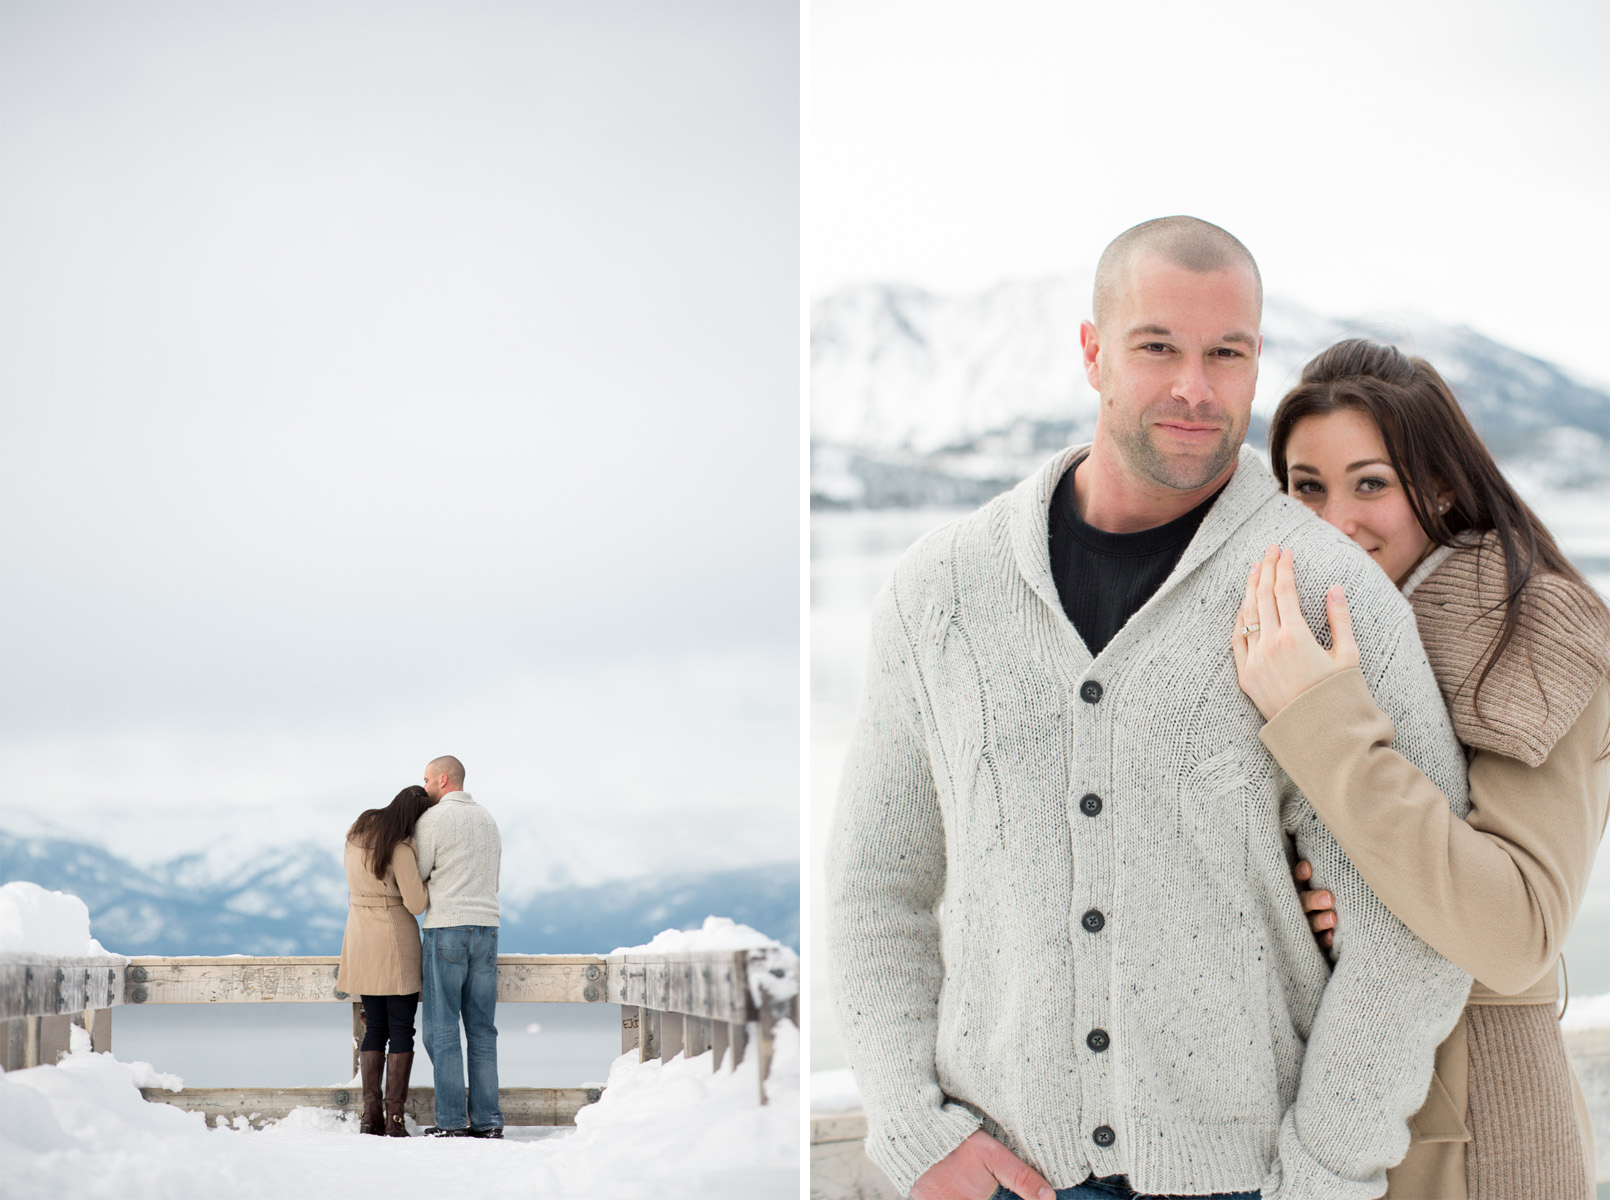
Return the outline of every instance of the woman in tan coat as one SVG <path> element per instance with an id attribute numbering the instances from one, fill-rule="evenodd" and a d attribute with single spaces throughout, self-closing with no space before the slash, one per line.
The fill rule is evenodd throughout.
<path id="1" fill-rule="evenodd" d="M 1232 642 L 1242 687 L 1268 721 L 1260 737 L 1326 823 L 1377 895 L 1417 935 L 1476 979 L 1466 1009 L 1439 1053 L 1430 1094 L 1412 1123 L 1408 1156 L 1389 1175 L 1388 1197 L 1400 1200 L 1507 1200 L 1511 1197 L 1590 1198 L 1595 1176 L 1592 1131 L 1556 1022 L 1558 955 L 1582 897 L 1610 806 L 1610 613 L 1505 480 L 1434 368 L 1388 347 L 1353 339 L 1319 354 L 1277 410 L 1271 429 L 1271 464 L 1284 489 L 1355 541 L 1397 582 L 1414 610 L 1421 639 L 1468 757 L 1470 812 L 1462 822 L 1420 770 L 1391 750 L 1393 725 L 1374 705 L 1360 674 L 1344 596 L 1335 587 L 1327 600 L 1332 648 L 1320 647 L 1298 607 L 1291 553 L 1274 547 L 1252 571 Z M 1318 879 L 1302 901 L 1323 946 L 1346 953 L 1346 920 Z M 1307 863 L 1297 864 L 1299 886 L 1312 876 Z"/>
<path id="2" fill-rule="evenodd" d="M 413 1058 L 414 1019 L 421 988 L 421 938 L 414 917 L 428 907 L 428 892 L 420 877 L 412 836 L 419 818 L 433 803 L 424 788 L 416 785 L 402 790 L 386 808 L 365 810 L 348 831 L 344 859 L 350 902 L 337 979 L 337 991 L 361 995 L 366 1029 L 359 1056 L 364 1106 L 359 1132 L 407 1137 L 404 1113 Z M 384 1120 L 382 1116 L 382 1078 L 384 1082 Z"/>

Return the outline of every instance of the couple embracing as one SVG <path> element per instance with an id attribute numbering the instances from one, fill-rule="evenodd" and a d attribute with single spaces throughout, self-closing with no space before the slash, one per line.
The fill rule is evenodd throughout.
<path id="1" fill-rule="evenodd" d="M 1104 251 L 1080 345 L 1100 406 L 1092 444 L 1061 451 L 1028 481 L 910 549 L 874 605 L 867 686 L 844 768 L 828 862 L 829 941 L 838 1025 L 866 1107 L 868 1156 L 916 1200 L 1218 1197 L 1222 1200 L 1587 1198 L 1594 1180 L 1592 1135 L 1555 1020 L 1560 947 L 1580 904 L 1610 803 L 1610 612 L 1502 475 L 1433 366 L 1389 347 L 1352 339 L 1318 354 L 1273 414 L 1269 469 L 1245 446 L 1262 341 L 1260 274 L 1243 244 L 1216 225 L 1176 216 L 1136 225 Z"/>
<path id="2" fill-rule="evenodd" d="M 504 1121 L 499 1105 L 494 1015 L 497 995 L 498 892 L 501 844 L 495 819 L 463 789 L 465 773 L 459 759 L 444 755 L 427 764 L 423 784 L 403 789 L 387 807 L 364 811 L 348 830 L 344 859 L 350 901 L 336 990 L 361 996 L 366 1031 L 359 1053 L 363 1100 L 362 1133 L 407 1137 L 404 1113 L 412 1064 L 415 1009 L 424 994 L 424 1042 L 435 1077 L 435 1124 L 427 1135 L 502 1138 Z M 468 1058 L 468 1112 L 460 1036 L 461 1020 Z M 423 949 L 413 915 L 425 913 Z"/>

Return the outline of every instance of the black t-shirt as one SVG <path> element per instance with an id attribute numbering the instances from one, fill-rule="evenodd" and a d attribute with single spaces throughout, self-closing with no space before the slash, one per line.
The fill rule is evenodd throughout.
<path id="1" fill-rule="evenodd" d="M 1051 568 L 1062 606 L 1093 657 L 1099 655 L 1130 617 L 1144 605 L 1175 567 L 1223 487 L 1192 510 L 1167 524 L 1134 533 L 1113 533 L 1094 528 L 1080 516 L 1075 500 L 1074 481 L 1075 466 L 1063 474 L 1054 492 L 1049 513 Z"/>

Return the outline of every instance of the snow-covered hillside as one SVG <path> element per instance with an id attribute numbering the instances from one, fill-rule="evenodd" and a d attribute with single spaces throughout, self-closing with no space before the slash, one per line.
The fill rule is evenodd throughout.
<path id="1" fill-rule="evenodd" d="M 1098 400 L 1084 378 L 1077 330 L 1089 307 L 1090 278 L 1069 276 L 1002 284 L 976 295 L 949 297 L 900 285 L 866 285 L 843 290 L 813 305 L 811 343 L 812 503 L 875 507 L 978 502 L 1027 474 L 1053 449 L 1090 436 Z M 1369 321 L 1327 317 L 1276 296 L 1269 296 L 1264 311 L 1264 346 L 1250 442 L 1262 446 L 1269 416 L 1308 358 L 1324 346 L 1348 336 L 1372 336 L 1428 358 L 1446 376 L 1494 452 L 1506 465 L 1551 479 L 1558 487 L 1610 485 L 1610 393 L 1579 382 L 1552 365 L 1503 345 L 1469 328 L 1448 326 L 1408 313 Z"/>
<path id="2" fill-rule="evenodd" d="M 128 954 L 336 954 L 340 948 L 347 910 L 347 890 L 340 862 L 329 848 L 312 842 L 258 847 L 228 842 L 143 867 L 86 840 L 0 829 L 0 880 L 27 880 L 81 897 L 93 915 L 93 933 L 103 944 Z M 503 915 L 499 949 L 506 953 L 603 953 L 616 946 L 637 944 L 666 928 L 695 928 L 710 913 L 727 915 L 797 948 L 799 943 L 798 863 L 788 862 L 727 870 L 648 875 L 587 886 L 549 888 L 521 886 L 518 849 L 505 846 Z"/>

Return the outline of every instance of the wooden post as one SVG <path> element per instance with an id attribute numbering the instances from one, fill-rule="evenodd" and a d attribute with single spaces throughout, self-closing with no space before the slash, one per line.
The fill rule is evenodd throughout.
<path id="1" fill-rule="evenodd" d="M 22 1018 L 24 1026 L 24 1036 L 22 1054 L 22 1066 L 26 1069 L 41 1065 L 41 1016 L 27 1016 Z"/>
<path id="2" fill-rule="evenodd" d="M 688 1014 L 684 1019 L 684 1057 L 692 1058 L 712 1049 L 711 1027 L 712 1023 L 710 1019 Z"/>
<path id="3" fill-rule="evenodd" d="M 734 1021 L 727 1023 L 730 1033 L 730 1039 L 732 1050 L 732 1064 L 734 1071 L 743 1062 L 747 1047 L 747 1023 Z"/>
<path id="4" fill-rule="evenodd" d="M 3 1032 L 4 1042 L 0 1052 L 3 1056 L 3 1067 L 7 1072 L 22 1069 L 26 1066 L 27 1044 L 30 1028 L 27 1017 L 18 1017 L 0 1021 L 0 1032 Z"/>
<path id="5" fill-rule="evenodd" d="M 712 1068 L 713 1072 L 719 1071 L 722 1067 L 726 1058 L 730 1042 L 730 1023 L 723 1020 L 715 1020 L 711 1022 Z"/>
<path id="6" fill-rule="evenodd" d="M 38 1022 L 38 1035 L 35 1065 L 54 1065 L 60 1056 L 70 1050 L 70 1031 L 74 1014 L 63 1013 L 42 1016 L 32 1019 Z"/>
<path id="7" fill-rule="evenodd" d="M 362 1002 L 354 1002 L 352 1006 L 352 1044 L 351 1065 L 352 1077 L 357 1078 L 359 1074 L 359 1059 L 360 1047 L 366 1034 L 366 1024 Z"/>
<path id="8" fill-rule="evenodd" d="M 644 1062 L 660 1056 L 661 1022 L 661 1014 L 658 1010 L 642 1008 L 640 1012 L 639 1062 Z"/>
<path id="9" fill-rule="evenodd" d="M 763 1003 L 759 1009 L 757 1024 L 757 1037 L 759 1096 L 759 1101 L 763 1106 L 766 1102 L 765 1085 L 775 1048 L 774 1027 L 776 1018 L 771 1004 Z"/>
<path id="10" fill-rule="evenodd" d="M 676 1012 L 664 1012 L 661 1018 L 661 1044 L 659 1057 L 662 1062 L 668 1062 L 683 1050 L 684 1042 L 684 1014 Z"/>
<path id="11" fill-rule="evenodd" d="M 111 1049 L 112 1013 L 111 1008 L 98 1008 L 86 1011 L 86 1026 L 90 1033 L 92 1051 L 99 1053 L 109 1053 Z"/>
<path id="12" fill-rule="evenodd" d="M 621 1053 L 626 1053 L 639 1047 L 639 1007 L 634 1005 L 621 1005 Z"/>

